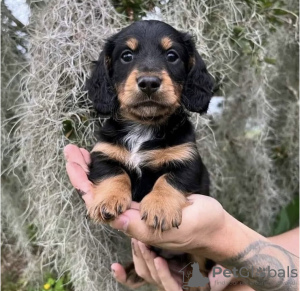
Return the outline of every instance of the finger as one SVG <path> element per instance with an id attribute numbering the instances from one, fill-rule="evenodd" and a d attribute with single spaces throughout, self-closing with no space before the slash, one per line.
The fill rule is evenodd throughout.
<path id="1" fill-rule="evenodd" d="M 88 166 L 82 153 L 79 148 L 76 145 L 70 144 L 64 148 L 64 153 L 65 157 L 68 162 L 74 162 L 81 166 L 87 174 L 89 171 Z"/>
<path id="2" fill-rule="evenodd" d="M 165 232 L 157 234 L 154 229 L 147 226 L 143 219 L 141 220 L 140 212 L 133 209 L 130 209 L 126 211 L 116 219 L 110 223 L 111 227 L 123 231 L 127 234 L 148 245 L 161 246 L 162 242 L 165 248 L 177 248 L 184 244 L 180 241 L 186 241 L 193 235 L 193 231 L 197 224 L 193 221 L 191 221 L 191 213 L 198 215 L 202 211 L 199 211 L 200 200 L 207 200 L 206 196 L 198 195 L 197 194 L 198 198 L 194 197 L 197 195 L 191 195 L 190 201 L 193 202 L 189 206 L 184 208 L 182 214 L 182 222 L 178 230 L 177 228 L 173 228 Z M 208 199 L 213 199 L 209 197 Z"/>
<path id="3" fill-rule="evenodd" d="M 132 247 L 132 253 L 135 270 L 138 275 L 139 276 L 149 283 L 154 284 L 155 284 L 155 282 L 152 277 L 150 272 L 145 261 L 138 245 L 138 243 L 136 239 L 132 239 L 131 241 Z"/>
<path id="4" fill-rule="evenodd" d="M 152 229 L 147 227 L 147 226 L 143 220 L 141 220 L 140 212 L 137 209 L 133 208 L 126 211 L 114 220 L 110 222 L 110 226 L 116 229 L 124 231 L 126 234 L 136 238 L 136 239 L 145 243 L 146 243 L 150 242 L 153 237 L 153 231 Z"/>
<path id="5" fill-rule="evenodd" d="M 154 259 L 154 263 L 161 282 L 163 286 L 165 291 L 183 291 L 181 286 L 176 281 L 172 276 L 169 269 L 167 262 L 162 258 L 160 257 L 158 257 Z"/>
<path id="6" fill-rule="evenodd" d="M 161 285 L 161 282 L 154 264 L 154 260 L 157 256 L 154 252 L 149 249 L 145 244 L 139 241 L 138 242 L 138 246 L 142 255 L 144 259 L 148 269 L 150 272 L 152 278 L 156 283 L 157 285 Z"/>
<path id="7" fill-rule="evenodd" d="M 90 154 L 86 149 L 82 148 L 80 148 L 81 153 L 87 165 L 89 165 L 91 163 L 91 159 Z"/>
<path id="8" fill-rule="evenodd" d="M 111 265 L 111 269 L 114 277 L 118 282 L 122 284 L 126 284 L 126 274 L 125 270 L 123 266 L 117 263 L 115 263 Z"/>
<path id="9" fill-rule="evenodd" d="M 88 180 L 86 172 L 85 172 L 81 166 L 74 162 L 67 162 L 66 167 L 67 172 L 72 185 L 79 193 L 85 202 L 88 209 L 93 200 L 92 187 L 92 183 Z"/>
<path id="10" fill-rule="evenodd" d="M 215 265 L 211 271 L 210 272 L 208 278 L 209 276 L 209 280 L 211 288 L 212 291 L 220 291 L 225 289 L 225 287 L 229 285 L 233 277 L 233 275 L 228 278 L 223 275 L 224 268 L 220 265 Z M 216 272 L 216 270 L 220 271 L 216 268 L 221 268 L 221 274 L 219 271 L 218 274 L 214 274 L 214 269 Z"/>
<path id="11" fill-rule="evenodd" d="M 141 282 L 135 283 L 136 282 L 127 281 L 127 275 L 125 270 L 123 266 L 117 263 L 113 263 L 115 264 L 112 264 L 111 269 L 113 273 L 114 278 L 120 283 L 132 289 L 136 289 L 145 284 L 145 282 Z"/>

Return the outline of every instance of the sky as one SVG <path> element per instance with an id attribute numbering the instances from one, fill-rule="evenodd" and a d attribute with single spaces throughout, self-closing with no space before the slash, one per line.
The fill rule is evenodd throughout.
<path id="1" fill-rule="evenodd" d="M 19 20 L 25 25 L 29 24 L 30 9 L 26 2 L 26 0 L 4 0 L 5 3 L 14 16 Z"/>

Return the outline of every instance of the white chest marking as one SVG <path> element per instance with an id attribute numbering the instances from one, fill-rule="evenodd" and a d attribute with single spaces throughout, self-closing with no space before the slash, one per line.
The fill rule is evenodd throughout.
<path id="1" fill-rule="evenodd" d="M 143 156 L 139 150 L 143 143 L 152 139 L 153 135 L 153 130 L 150 128 L 138 125 L 134 127 L 133 127 L 131 131 L 124 137 L 124 141 L 128 146 L 130 152 L 130 156 L 129 161 L 128 163 L 131 168 L 135 168 L 139 173 L 140 169 L 139 167 L 143 162 Z"/>

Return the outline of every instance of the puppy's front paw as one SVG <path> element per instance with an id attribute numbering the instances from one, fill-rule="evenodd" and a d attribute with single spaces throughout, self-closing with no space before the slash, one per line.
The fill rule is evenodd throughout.
<path id="1" fill-rule="evenodd" d="M 144 197 L 144 198 L 141 202 L 140 208 L 141 218 L 145 221 L 147 225 L 153 228 L 162 232 L 170 229 L 173 227 L 177 227 L 181 224 L 182 216 L 182 209 L 189 204 L 188 203 L 184 195 L 179 193 L 175 195 L 168 193 L 163 193 L 160 191 L 156 191 L 154 190 Z"/>
<path id="2" fill-rule="evenodd" d="M 105 179 L 97 185 L 93 185 L 94 200 L 88 210 L 88 213 L 91 218 L 97 222 L 102 222 L 106 223 L 114 219 L 129 208 L 131 203 L 131 186 L 129 178 L 126 174 Z"/>
<path id="3" fill-rule="evenodd" d="M 103 197 L 98 197 L 101 199 L 97 199 L 91 207 L 90 207 L 88 211 L 91 218 L 97 222 L 102 222 L 106 223 L 112 220 L 113 220 L 119 215 L 129 208 L 131 203 L 131 199 L 130 196 L 125 196 L 120 193 L 115 193 L 117 194 L 112 193 L 104 194 L 103 192 Z"/>

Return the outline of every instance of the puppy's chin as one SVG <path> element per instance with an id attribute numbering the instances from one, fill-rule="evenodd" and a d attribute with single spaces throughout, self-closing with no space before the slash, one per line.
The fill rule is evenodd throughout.
<path id="1" fill-rule="evenodd" d="M 129 106 L 124 107 L 120 109 L 121 113 L 122 116 L 126 119 L 141 123 L 142 124 L 153 125 L 157 125 L 162 124 L 167 121 L 167 120 L 175 111 L 178 106 L 166 106 L 152 105 L 148 104 L 150 105 Z"/>

